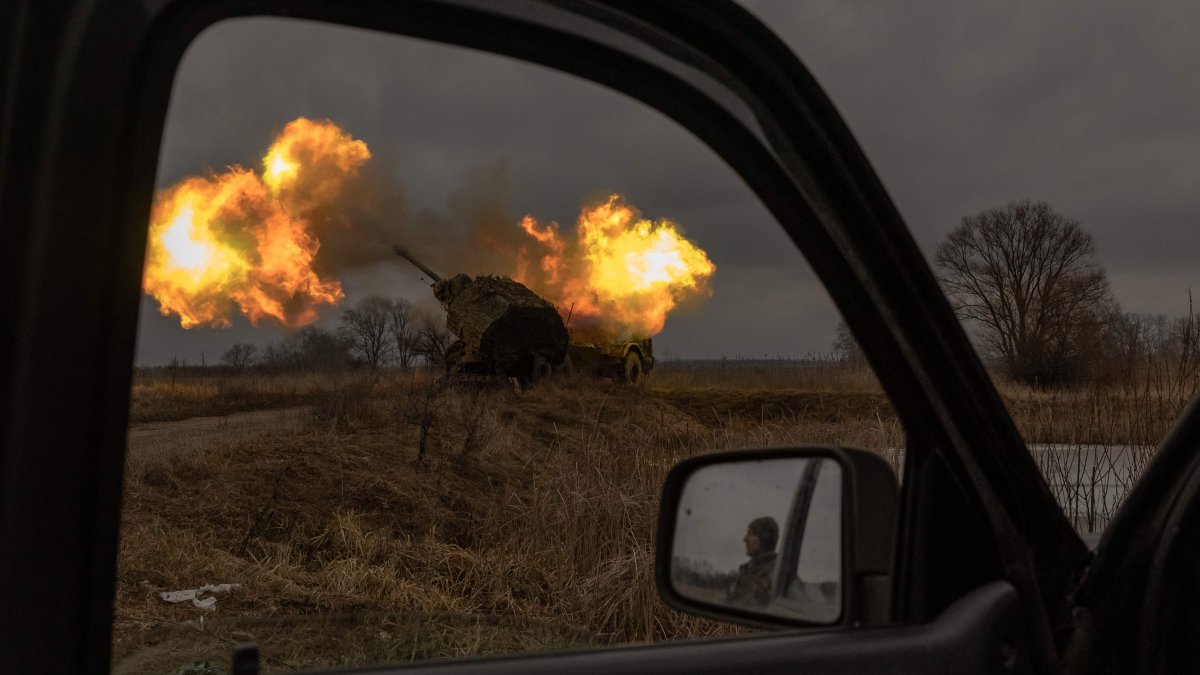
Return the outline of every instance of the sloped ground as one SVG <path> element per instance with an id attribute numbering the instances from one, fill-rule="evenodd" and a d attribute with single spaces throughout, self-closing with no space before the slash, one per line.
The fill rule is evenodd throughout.
<path id="1" fill-rule="evenodd" d="M 882 448 L 897 447 L 899 431 L 879 394 L 786 394 L 774 399 L 698 389 L 633 389 L 607 382 L 580 380 L 551 383 L 523 395 L 504 389 L 440 388 L 427 378 L 409 376 L 345 382 L 313 397 L 308 410 L 232 416 L 224 422 L 194 421 L 131 429 L 115 617 L 114 660 L 119 672 L 168 672 L 194 662 L 226 664 L 231 644 L 248 638 L 260 643 L 268 669 L 345 665 L 729 634 L 740 629 L 675 612 L 659 602 L 653 580 L 653 537 L 662 479 L 678 459 L 727 447 L 837 442 Z M 158 592 L 194 588 L 210 583 L 241 583 L 209 609 L 163 602 Z M 425 452 L 418 452 L 422 425 L 428 430 Z"/>
<path id="2" fill-rule="evenodd" d="M 669 468 L 686 456 L 729 448 L 835 443 L 884 451 L 904 446 L 902 430 L 870 374 L 811 368 L 721 368 L 656 371 L 642 390 L 591 380 L 557 381 L 521 395 L 504 388 L 443 388 L 422 374 L 373 378 L 254 377 L 141 383 L 133 391 L 134 421 L 130 434 L 115 615 L 114 660 L 119 672 L 168 672 L 205 662 L 226 669 L 232 644 L 251 639 L 263 648 L 267 670 L 416 660 L 730 634 L 741 629 L 673 612 L 658 601 L 653 578 L 653 535 L 662 480 Z M 1148 388 L 1143 392 L 1105 389 L 1047 392 L 1001 386 L 1019 427 L 1030 441 L 1152 445 L 1190 397 Z M 239 583 L 210 609 L 163 602 L 158 592 L 194 588 L 209 583 Z M 1120 479 L 1135 480 L 1140 464 Z"/>

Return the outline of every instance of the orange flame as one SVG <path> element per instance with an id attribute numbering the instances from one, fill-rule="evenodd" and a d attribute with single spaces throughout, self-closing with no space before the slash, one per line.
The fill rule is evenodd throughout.
<path id="1" fill-rule="evenodd" d="M 537 272 L 518 261 L 518 280 L 556 302 L 564 315 L 570 315 L 572 326 L 601 331 L 607 335 L 651 337 L 662 330 L 669 312 L 684 298 L 707 292 L 706 282 L 716 269 L 705 252 L 682 235 L 677 224 L 664 219 L 656 222 L 643 218 L 617 195 L 611 195 L 604 201 L 582 209 L 577 225 L 577 247 L 569 248 L 560 236 L 558 224 L 553 221 L 541 227 L 533 217 L 525 216 L 520 225 L 542 251 Z"/>
<path id="2" fill-rule="evenodd" d="M 162 315 L 177 314 L 184 329 L 198 326 L 229 327 L 235 306 L 255 325 L 268 318 L 296 328 L 316 320 L 318 305 L 337 303 L 344 295 L 339 280 L 320 275 L 312 266 L 321 246 L 305 213 L 337 198 L 346 183 L 371 156 L 364 142 L 355 140 L 331 122 L 298 118 L 284 127 L 264 157 L 262 175 L 234 165 L 222 173 L 187 178 L 157 194 L 152 209 L 143 290 L 157 299 Z"/>

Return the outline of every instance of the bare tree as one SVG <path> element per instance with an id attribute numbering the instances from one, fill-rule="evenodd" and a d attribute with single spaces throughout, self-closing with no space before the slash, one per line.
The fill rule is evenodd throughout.
<path id="1" fill-rule="evenodd" d="M 1177 320 L 1174 330 L 1175 340 L 1179 346 L 1180 358 L 1185 361 L 1194 361 L 1197 356 L 1197 351 L 1200 344 L 1200 327 L 1196 320 L 1193 307 L 1191 290 L 1189 287 L 1188 296 L 1188 312 L 1187 316 Z"/>
<path id="2" fill-rule="evenodd" d="M 459 388 L 454 397 L 454 412 L 463 434 L 461 454 L 465 456 L 473 453 L 482 445 L 487 446 L 486 422 L 494 410 L 491 402 L 485 394 L 484 388 L 476 384 Z"/>
<path id="3" fill-rule="evenodd" d="M 1103 327 L 1116 311 L 1104 270 L 1096 263 L 1093 238 L 1077 222 L 1054 212 L 1047 203 L 1025 200 L 966 217 L 936 250 L 935 260 L 940 270 L 940 279 L 961 318 L 976 322 L 982 329 L 983 342 L 1001 358 L 1010 375 L 1021 381 L 1036 384 L 1057 384 L 1078 378 L 1103 341 Z"/>
<path id="4" fill-rule="evenodd" d="M 409 417 L 416 426 L 418 433 L 418 447 L 417 462 L 424 461 L 428 450 L 430 435 L 445 403 L 446 384 L 444 379 L 426 373 L 414 372 L 407 391 L 406 411 Z"/>
<path id="5" fill-rule="evenodd" d="M 835 330 L 834 355 L 838 360 L 844 364 L 852 366 L 865 366 L 867 362 L 864 353 L 852 334 L 845 321 L 839 321 Z"/>
<path id="6" fill-rule="evenodd" d="M 446 355 L 454 337 L 432 316 L 426 315 L 422 321 L 422 327 L 417 333 L 415 343 L 414 353 L 424 359 L 428 365 L 437 368 L 444 367 L 446 360 Z"/>
<path id="7" fill-rule="evenodd" d="M 391 325 L 395 306 L 393 302 L 373 295 L 362 300 L 352 309 L 346 309 L 342 311 L 339 331 L 349 343 L 353 351 L 374 371 L 385 365 L 392 352 Z"/>
<path id="8" fill-rule="evenodd" d="M 309 325 L 287 337 L 278 352 L 287 368 L 315 372 L 336 372 L 345 370 L 351 363 L 353 345 L 347 337 L 315 326 Z"/>
<path id="9" fill-rule="evenodd" d="M 175 385 L 177 377 L 185 372 L 187 368 L 187 363 L 186 359 L 180 360 L 177 356 L 173 355 L 166 368 L 170 376 L 172 388 Z"/>
<path id="10" fill-rule="evenodd" d="M 257 350 L 255 345 L 247 343 L 237 343 L 224 353 L 221 359 L 222 363 L 237 372 L 240 372 L 250 365 Z"/>
<path id="11" fill-rule="evenodd" d="M 400 368 L 406 370 L 412 367 L 417 357 L 417 345 L 418 329 L 414 310 L 411 303 L 402 297 L 392 303 L 387 329 L 391 342 L 395 361 Z"/>

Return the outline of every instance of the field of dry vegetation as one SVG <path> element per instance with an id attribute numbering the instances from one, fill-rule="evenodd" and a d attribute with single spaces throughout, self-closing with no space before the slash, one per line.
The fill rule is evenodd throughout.
<path id="1" fill-rule="evenodd" d="M 233 643 L 257 641 L 268 670 L 388 662 L 733 634 L 745 630 L 669 610 L 657 598 L 653 576 L 653 538 L 661 482 L 671 466 L 685 457 L 720 449 L 791 444 L 839 444 L 878 450 L 896 465 L 904 434 L 871 373 L 837 365 L 733 364 L 726 367 L 661 367 L 640 390 L 605 381 L 573 379 L 545 383 L 522 395 L 507 389 L 445 387 L 424 371 L 347 376 L 140 374 L 133 388 L 115 616 L 114 661 L 117 672 L 175 672 L 183 666 L 226 668 Z M 1005 385 L 1001 387 L 1029 441 L 1153 445 L 1194 390 L 1085 389 L 1053 393 Z M 279 408 L 298 409 L 291 424 L 250 417 L 254 432 L 222 433 L 224 422 L 215 422 L 210 435 L 188 445 L 134 443 L 139 428 L 170 434 L 175 420 Z M 164 602 L 158 594 L 212 583 L 240 583 L 208 609 Z"/>

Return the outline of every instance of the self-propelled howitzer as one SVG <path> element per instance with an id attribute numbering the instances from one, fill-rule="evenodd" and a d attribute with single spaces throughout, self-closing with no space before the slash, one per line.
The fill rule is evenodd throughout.
<path id="1" fill-rule="evenodd" d="M 506 277 L 482 275 L 473 278 L 463 273 L 444 279 L 399 246 L 394 246 L 395 252 L 409 261 L 432 280 L 431 287 L 435 297 L 446 311 L 446 327 L 458 339 L 447 349 L 446 364 L 447 374 L 492 375 L 518 379 L 523 384 L 529 384 L 566 367 L 569 336 L 562 318 L 554 306 L 520 283 Z"/>

